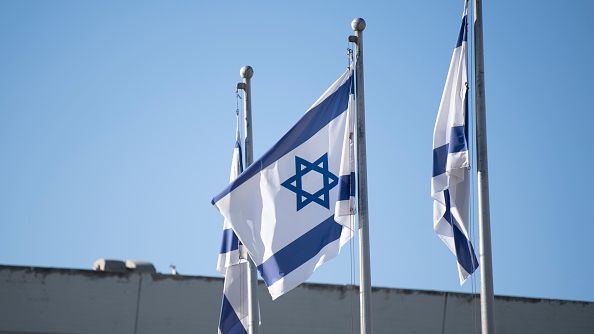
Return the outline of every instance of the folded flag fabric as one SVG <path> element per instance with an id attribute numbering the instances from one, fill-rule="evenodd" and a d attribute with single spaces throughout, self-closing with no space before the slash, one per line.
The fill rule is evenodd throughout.
<path id="1" fill-rule="evenodd" d="M 228 220 L 225 219 L 223 227 L 223 235 L 222 242 L 218 258 L 216 270 L 220 273 L 225 275 L 227 267 L 239 263 L 240 259 L 239 247 L 240 243 Z M 230 183 L 237 178 L 237 177 L 243 170 L 242 150 L 241 146 L 239 128 L 239 123 L 236 132 L 236 140 L 232 160 L 230 176 Z"/>

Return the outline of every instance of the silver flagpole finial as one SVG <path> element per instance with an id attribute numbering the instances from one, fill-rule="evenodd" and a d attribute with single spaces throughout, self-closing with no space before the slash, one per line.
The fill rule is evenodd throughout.
<path id="1" fill-rule="evenodd" d="M 242 78 L 249 79 L 253 76 L 253 68 L 250 66 L 243 66 L 240 70 L 240 75 Z"/>
<path id="2" fill-rule="evenodd" d="M 353 31 L 363 31 L 366 27 L 366 23 L 364 19 L 362 18 L 354 18 L 351 24 Z"/>

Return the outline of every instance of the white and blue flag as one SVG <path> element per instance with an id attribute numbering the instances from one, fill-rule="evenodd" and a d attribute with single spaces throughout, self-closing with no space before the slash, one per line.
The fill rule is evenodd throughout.
<path id="1" fill-rule="evenodd" d="M 354 211 L 354 181 L 352 144 L 354 123 L 352 106 L 354 89 L 352 69 L 348 69 L 313 105 L 297 123 L 266 153 L 249 167 L 221 193 L 212 201 L 232 227 L 239 239 L 247 249 L 274 300 L 309 278 L 315 269 L 338 254 L 340 249 L 352 236 L 352 215 Z"/>
<path id="2" fill-rule="evenodd" d="M 224 285 L 221 309 L 218 331 L 219 334 L 247 334 L 248 323 L 249 319 L 249 307 L 247 295 L 248 289 L 247 279 L 248 271 L 248 264 L 245 259 L 240 253 L 241 247 L 239 240 L 233 231 L 229 222 L 225 219 L 223 230 L 223 235 L 221 249 L 218 258 L 217 267 L 217 271 L 225 275 Z M 234 181 L 243 170 L 241 146 L 238 126 L 237 131 L 235 149 L 234 148 L 230 177 L 230 181 Z"/>
<path id="3" fill-rule="evenodd" d="M 467 6 L 465 5 L 462 24 L 456 46 L 454 50 L 434 129 L 433 146 L 433 160 L 432 197 L 434 201 L 434 230 L 455 256 L 457 260 L 460 281 L 461 285 L 479 266 L 469 236 L 469 160 L 467 102 L 468 91 L 467 62 Z"/>

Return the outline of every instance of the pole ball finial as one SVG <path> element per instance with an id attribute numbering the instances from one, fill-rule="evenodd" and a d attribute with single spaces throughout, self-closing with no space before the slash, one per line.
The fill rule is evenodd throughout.
<path id="1" fill-rule="evenodd" d="M 362 18 L 354 18 L 351 24 L 353 31 L 362 31 L 365 29 L 366 25 L 366 23 L 364 19 Z"/>
<path id="2" fill-rule="evenodd" d="M 247 66 L 243 66 L 240 70 L 240 76 L 243 78 L 249 79 L 253 76 L 253 72 L 254 72 L 252 67 L 245 65 Z"/>

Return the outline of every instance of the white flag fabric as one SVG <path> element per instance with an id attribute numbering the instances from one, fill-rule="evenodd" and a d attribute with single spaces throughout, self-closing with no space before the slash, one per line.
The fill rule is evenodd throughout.
<path id="1" fill-rule="evenodd" d="M 249 307 L 247 295 L 248 289 L 247 279 L 248 271 L 248 264 L 245 259 L 240 253 L 241 245 L 238 238 L 233 231 L 229 222 L 225 219 L 221 250 L 218 257 L 217 270 L 225 275 L 221 310 L 218 331 L 219 334 L 247 334 L 248 323 L 249 319 Z M 233 155 L 230 177 L 230 181 L 234 181 L 243 169 L 240 139 L 238 126 L 237 130 L 236 143 Z"/>
<path id="2" fill-rule="evenodd" d="M 479 266 L 471 243 L 469 239 L 469 161 L 467 119 L 467 9 L 465 5 L 461 28 L 456 46 L 454 50 L 434 129 L 433 146 L 433 162 L 432 195 L 434 206 L 434 230 L 455 256 L 457 260 L 460 281 L 461 285 Z"/>
<path id="3" fill-rule="evenodd" d="M 352 149 L 353 127 L 352 95 L 354 91 L 352 69 L 348 69 L 314 104 L 296 124 L 266 153 L 248 168 L 220 194 L 214 197 L 212 202 L 230 224 L 254 261 L 274 300 L 308 279 L 317 267 L 336 256 L 341 248 L 352 236 L 354 192 L 353 153 Z"/>

